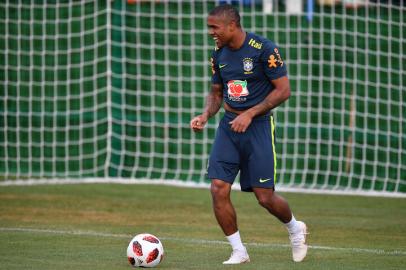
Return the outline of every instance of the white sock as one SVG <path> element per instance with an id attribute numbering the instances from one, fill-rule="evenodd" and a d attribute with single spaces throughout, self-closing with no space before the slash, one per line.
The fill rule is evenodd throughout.
<path id="1" fill-rule="evenodd" d="M 227 238 L 227 239 L 231 245 L 233 250 L 245 250 L 245 248 L 243 244 L 242 243 L 239 231 L 238 231 L 233 234 L 225 237 Z"/>
<path id="2" fill-rule="evenodd" d="M 293 215 L 292 213 L 292 219 L 287 223 L 285 223 L 285 225 L 289 233 L 293 233 L 297 231 L 299 228 L 298 223 L 294 216 Z"/>

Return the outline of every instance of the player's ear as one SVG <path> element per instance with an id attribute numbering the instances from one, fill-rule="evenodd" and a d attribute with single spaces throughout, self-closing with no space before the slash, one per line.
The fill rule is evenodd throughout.
<path id="1" fill-rule="evenodd" d="M 229 25 L 230 32 L 231 31 L 235 31 L 237 27 L 237 24 L 235 20 L 230 20 Z"/>

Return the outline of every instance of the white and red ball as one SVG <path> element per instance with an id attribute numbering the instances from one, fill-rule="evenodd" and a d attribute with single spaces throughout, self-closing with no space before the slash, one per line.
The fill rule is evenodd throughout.
<path id="1" fill-rule="evenodd" d="M 130 264 L 135 267 L 154 267 L 158 265 L 162 261 L 164 254 L 163 246 L 161 241 L 155 236 L 147 233 L 142 233 L 144 234 L 139 234 L 134 237 L 130 242 L 127 249 L 127 257 Z"/>

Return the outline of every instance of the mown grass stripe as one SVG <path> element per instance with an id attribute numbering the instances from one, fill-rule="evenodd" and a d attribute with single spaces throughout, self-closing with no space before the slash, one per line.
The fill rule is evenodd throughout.
<path id="1" fill-rule="evenodd" d="M 90 231 L 67 231 L 63 230 L 41 229 L 30 228 L 4 227 L 0 227 L 0 232 L 16 232 L 33 233 L 54 234 L 67 235 L 90 236 L 116 238 L 131 239 L 132 235 L 126 234 L 120 234 L 106 233 Z M 330 251 L 336 251 L 349 252 L 362 253 L 382 255 L 395 255 L 406 256 L 406 251 L 402 250 L 394 250 L 372 249 L 361 248 L 341 247 L 336 247 L 313 245 L 309 245 L 310 249 Z M 161 240 L 181 242 L 191 244 L 219 245 L 228 245 L 228 242 L 224 241 L 213 240 L 199 239 L 190 239 L 171 237 L 160 237 Z M 261 243 L 251 242 L 249 243 L 244 243 L 248 246 L 254 247 L 275 248 L 290 248 L 290 244 L 279 244 Z"/>

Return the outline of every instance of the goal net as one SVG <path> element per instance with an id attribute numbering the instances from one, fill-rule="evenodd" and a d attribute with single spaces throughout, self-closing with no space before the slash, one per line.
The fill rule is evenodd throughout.
<path id="1" fill-rule="evenodd" d="M 213 1 L 182 1 L 178 0 L 144 1 L 8 1 L 0 2 L 0 46 L 3 53 L 0 57 L 1 78 L 0 123 L 0 180 L 4 182 L 28 179 L 72 179 L 79 181 L 85 178 L 110 179 L 142 179 L 168 183 L 172 180 L 189 185 L 207 184 L 206 165 L 216 127 L 222 112 L 209 121 L 207 128 L 197 135 L 189 129 L 189 119 L 202 111 L 210 85 L 210 54 L 214 44 L 207 35 L 206 18 L 208 11 L 217 4 Z M 303 1 L 303 6 L 291 8 L 290 1 L 254 1 L 230 1 L 240 9 L 244 29 L 265 36 L 278 44 L 287 65 L 292 88 L 292 98 L 275 110 L 278 163 L 278 185 L 287 189 L 333 191 L 406 195 L 406 158 L 405 19 L 406 9 L 402 1 L 313 1 Z"/>
<path id="2" fill-rule="evenodd" d="M 0 16 L 1 20 L 0 35 L 1 56 L 0 61 L 1 75 L 0 102 L 0 179 L 50 178 L 104 176 L 103 170 L 107 154 L 108 136 L 108 95 L 107 74 L 108 58 L 106 17 L 107 13 L 105 1 L 6 1 L 0 2 Z"/>

